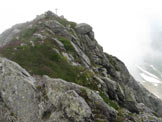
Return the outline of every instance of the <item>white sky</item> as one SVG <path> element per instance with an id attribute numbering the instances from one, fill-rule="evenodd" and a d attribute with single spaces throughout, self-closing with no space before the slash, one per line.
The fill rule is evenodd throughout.
<path id="1" fill-rule="evenodd" d="M 0 32 L 2 32 L 6 29 L 15 24 L 31 20 L 35 18 L 35 16 L 43 13 L 48 10 L 55 12 L 55 8 L 58 8 L 58 14 L 63 16 L 69 20 L 74 21 L 78 23 L 82 23 L 84 22 L 89 24 L 93 27 L 97 41 L 104 47 L 104 51 L 108 53 L 116 56 L 125 62 L 128 67 L 140 59 L 140 58 L 147 49 L 147 44 L 150 39 L 150 35 L 152 23 L 157 22 L 162 23 L 162 0 L 1 0 L 0 5 Z"/>

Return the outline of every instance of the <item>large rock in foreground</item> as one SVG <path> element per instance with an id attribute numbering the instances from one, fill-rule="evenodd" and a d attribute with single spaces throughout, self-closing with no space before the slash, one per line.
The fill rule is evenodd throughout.
<path id="1" fill-rule="evenodd" d="M 29 22 L 15 26 L 0 35 L 0 53 L 1 55 L 18 63 L 34 76 L 36 80 L 17 64 L 4 58 L 0 58 L 0 122 L 56 122 L 112 122 L 116 121 L 127 122 L 161 122 L 162 113 L 162 102 L 144 88 L 137 82 L 133 78 L 129 73 L 123 62 L 116 58 L 108 54 L 104 53 L 102 48 L 94 38 L 94 33 L 91 26 L 87 24 L 77 24 L 69 21 L 56 15 L 51 12 L 48 12 Z M 56 80 L 49 77 L 57 78 Z M 44 75 L 49 75 L 47 76 L 41 77 Z"/>
<path id="2" fill-rule="evenodd" d="M 6 106 L 5 108 L 9 109 L 10 113 L 10 115 L 15 117 L 18 121 L 23 122 L 29 122 L 33 121 L 37 122 L 38 120 L 38 108 L 37 104 L 36 94 L 35 90 L 34 85 L 35 80 L 23 69 L 17 64 L 13 62 L 3 58 L 0 58 L 0 95 L 2 104 L 1 105 L 5 104 Z M 1 108 L 1 112 L 3 112 L 2 110 Z"/>
<path id="3" fill-rule="evenodd" d="M 0 116 L 0 120 L 4 122 L 62 122 L 91 122 L 99 120 L 104 120 L 105 122 L 109 122 L 109 120 L 113 120 L 117 117 L 117 113 L 114 109 L 104 102 L 102 98 L 98 94 L 91 90 L 87 88 L 73 83 L 69 83 L 63 80 L 59 79 L 52 79 L 47 76 L 43 77 L 36 77 L 37 81 L 27 72 L 17 64 L 11 61 L 4 58 L 0 58 Z"/>
<path id="4" fill-rule="evenodd" d="M 91 122 L 101 120 L 105 122 L 108 122 L 116 119 L 117 115 L 117 111 L 104 102 L 102 98 L 98 94 L 91 90 L 85 87 L 72 83 L 67 82 L 61 79 L 54 79 L 47 77 L 49 76 L 45 76 L 42 78 L 37 78 L 37 81 L 39 81 L 37 85 L 40 89 L 40 91 L 44 91 L 42 90 L 44 89 L 48 99 L 48 102 L 56 109 L 54 110 L 49 109 L 48 112 L 50 111 L 49 121 L 50 120 L 56 122 Z"/>

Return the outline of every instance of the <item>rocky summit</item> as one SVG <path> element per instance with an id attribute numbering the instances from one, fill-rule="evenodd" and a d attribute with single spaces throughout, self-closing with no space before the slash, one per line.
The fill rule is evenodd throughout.
<path id="1" fill-rule="evenodd" d="M 0 36 L 0 114 L 0 122 L 162 122 L 162 101 L 148 91 L 138 82 L 131 76 L 123 62 L 113 56 L 103 52 L 103 48 L 97 42 L 94 35 L 93 29 L 89 24 L 83 23 L 79 24 L 66 20 L 66 19 L 55 14 L 50 11 L 38 16 L 32 21 L 16 25 L 2 33 Z"/>

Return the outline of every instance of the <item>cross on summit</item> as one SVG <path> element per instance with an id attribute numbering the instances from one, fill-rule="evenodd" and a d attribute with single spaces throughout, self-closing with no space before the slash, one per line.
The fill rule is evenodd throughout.
<path id="1" fill-rule="evenodd" d="M 57 16 L 58 9 L 56 7 L 55 12 Z"/>

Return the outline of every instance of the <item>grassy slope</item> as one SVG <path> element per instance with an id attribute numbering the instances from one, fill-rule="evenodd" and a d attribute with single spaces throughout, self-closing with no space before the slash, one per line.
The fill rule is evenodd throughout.
<path id="1" fill-rule="evenodd" d="M 20 40 L 22 41 L 16 41 L 13 38 L 13 42 L 8 45 L 0 50 L 0 54 L 5 57 L 16 62 L 28 71 L 30 74 L 35 75 L 47 75 L 53 78 L 60 78 L 70 82 L 73 82 L 78 84 L 89 88 L 93 90 L 97 90 L 100 92 L 100 96 L 102 97 L 104 101 L 118 111 L 119 107 L 115 102 L 114 102 L 105 96 L 101 89 L 98 88 L 96 83 L 93 78 L 93 73 L 81 66 L 72 66 L 61 53 L 59 55 L 53 48 L 57 48 L 60 52 L 62 51 L 56 43 L 50 38 L 48 38 L 42 43 L 39 42 L 39 39 L 33 38 L 33 34 L 36 32 L 40 32 L 39 31 L 36 27 L 28 29 L 23 30 L 20 34 Z M 75 59 L 78 63 L 80 59 L 78 58 L 76 53 L 74 49 L 69 40 L 66 39 L 66 38 L 55 35 L 55 37 L 63 43 L 67 53 L 68 53 L 72 54 Z M 34 46 L 30 43 L 30 39 L 34 41 Z M 65 24 L 68 22 L 64 20 L 64 21 L 61 22 Z M 75 25 L 73 24 L 75 23 L 69 23 L 72 24 L 73 29 Z M 25 43 L 25 45 L 21 46 L 22 43 Z"/>

